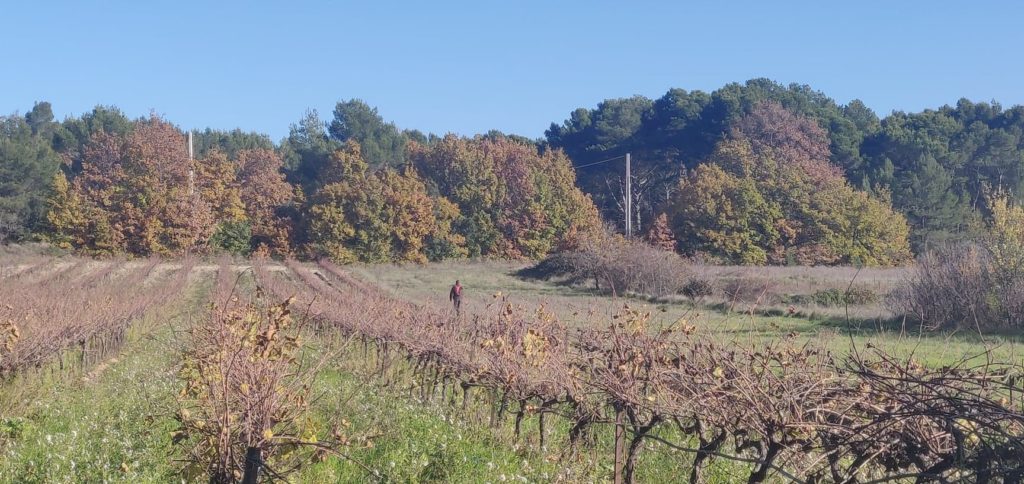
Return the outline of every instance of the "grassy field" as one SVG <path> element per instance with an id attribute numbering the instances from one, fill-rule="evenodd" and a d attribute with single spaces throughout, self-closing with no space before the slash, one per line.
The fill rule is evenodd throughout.
<path id="1" fill-rule="evenodd" d="M 565 322 L 577 325 L 605 325 L 626 305 L 651 311 L 654 327 L 676 324 L 690 324 L 723 340 L 743 343 L 762 342 L 794 333 L 800 338 L 822 342 L 838 353 L 876 348 L 902 356 L 913 356 L 923 364 L 940 365 L 979 355 L 989 349 L 1001 361 L 1019 361 L 1024 355 L 1023 339 L 1018 335 L 934 332 L 923 331 L 891 314 L 884 306 L 884 296 L 907 275 L 905 269 L 858 269 L 839 267 L 704 267 L 696 269 L 718 285 L 742 287 L 737 297 L 712 296 L 696 301 L 680 298 L 653 301 L 642 298 L 613 298 L 586 288 L 565 286 L 552 282 L 520 278 L 516 273 L 529 264 L 520 262 L 480 261 L 417 265 L 370 265 L 352 266 L 351 271 L 367 281 L 387 289 L 396 296 L 420 304 L 448 307 L 448 290 L 456 279 L 465 287 L 464 310 L 470 313 L 487 314 L 499 294 L 528 309 L 543 306 L 557 314 Z M 825 306 L 812 303 L 783 304 L 779 300 L 794 296 L 810 296 L 819 291 L 830 289 L 845 291 L 851 286 L 870 289 L 878 299 L 867 305 Z"/>
<path id="2" fill-rule="evenodd" d="M 217 272 L 216 263 L 193 265 L 187 291 L 168 295 L 161 305 L 131 325 L 125 343 L 116 356 L 81 368 L 59 369 L 55 363 L 6 381 L 0 388 L 0 482 L 165 482 L 178 480 L 184 450 L 172 442 L 184 330 L 204 316 Z M 935 334 L 900 328 L 879 302 L 850 310 L 805 304 L 779 315 L 779 298 L 812 294 L 825 288 L 845 289 L 853 281 L 882 295 L 903 277 L 902 270 L 857 272 L 851 269 L 789 268 L 762 269 L 703 267 L 706 276 L 722 284 L 736 280 L 760 289 L 760 300 L 730 300 L 715 296 L 699 301 L 676 299 L 653 301 L 637 298 L 611 298 L 583 288 L 517 277 L 523 263 L 483 261 L 412 266 L 349 266 L 351 273 L 406 300 L 447 309 L 449 285 L 457 278 L 465 285 L 465 313 L 487 315 L 502 296 L 528 309 L 544 306 L 572 325 L 606 325 L 625 304 L 650 311 L 655 325 L 688 324 L 721 340 L 745 344 L 763 342 L 795 333 L 797 338 L 822 341 L 839 353 L 876 347 L 914 357 L 927 365 L 943 365 L 992 347 L 994 358 L 1007 361 L 1020 359 L 1021 338 L 1007 335 Z M 412 391 L 409 367 L 397 367 L 385 382 L 374 376 L 369 361 L 356 348 L 340 354 L 317 376 L 313 409 L 316 424 L 323 428 L 341 421 L 349 439 L 343 451 L 347 458 L 328 456 L 302 469 L 296 482 L 593 482 L 606 480 L 612 471 L 607 451 L 613 438 L 606 429 L 596 432 L 593 450 L 567 459 L 563 442 L 539 445 L 536 416 L 526 416 L 523 436 L 516 438 L 508 421 L 493 427 L 487 417 L 494 402 L 483 399 L 463 409 L 449 404 L 454 395 L 425 398 Z M 0 277 L 21 277 L 42 283 L 50 277 L 84 278 L 107 269 L 115 277 L 139 262 L 98 262 L 67 258 L 25 257 L 0 261 Z M 654 443 L 640 456 L 640 482 L 670 482 L 684 480 L 689 470 L 675 451 Z M 731 482 L 745 471 L 744 465 L 719 461 L 707 472 L 711 482 Z M 155 278 L 174 272 L 181 264 L 161 264 L 153 272 Z M 545 434 L 565 435 L 564 422 L 555 421 Z M 288 267 L 274 264 L 267 269 L 291 278 Z M 246 262 L 236 260 L 233 270 L 245 274 Z M 316 265 L 303 263 L 305 270 L 316 271 Z"/>

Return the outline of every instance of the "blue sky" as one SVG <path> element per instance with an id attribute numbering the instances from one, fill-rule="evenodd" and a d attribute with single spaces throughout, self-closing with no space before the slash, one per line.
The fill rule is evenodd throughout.
<path id="1" fill-rule="evenodd" d="M 470 134 L 496 129 L 538 138 L 552 121 L 561 121 L 577 106 L 593 107 L 602 99 L 640 94 L 656 98 L 672 87 L 710 91 L 726 83 L 760 77 L 811 85 L 843 103 L 858 97 L 882 116 L 895 109 L 911 111 L 951 104 L 963 96 L 976 101 L 998 100 L 1005 106 L 1024 103 L 1021 56 L 1024 45 L 1024 7 L 1021 2 L 974 1 L 658 2 L 648 1 L 424 2 L 209 2 L 189 1 L 61 2 L 1 0 L 0 15 L 4 44 L 0 82 L 0 113 L 25 112 L 38 100 L 50 100 L 58 117 L 85 112 L 97 104 L 114 104 L 133 117 L 156 111 L 184 128 L 240 128 L 268 133 L 276 142 L 309 107 L 328 119 L 337 100 L 361 97 L 402 128 Z"/>

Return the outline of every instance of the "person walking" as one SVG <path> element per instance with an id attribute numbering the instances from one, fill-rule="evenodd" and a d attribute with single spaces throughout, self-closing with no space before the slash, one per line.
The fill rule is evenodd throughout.
<path id="1" fill-rule="evenodd" d="M 456 280 L 454 285 L 451 288 L 449 296 L 450 300 L 453 304 L 456 313 L 460 313 L 461 302 L 462 294 L 462 286 L 458 280 Z"/>

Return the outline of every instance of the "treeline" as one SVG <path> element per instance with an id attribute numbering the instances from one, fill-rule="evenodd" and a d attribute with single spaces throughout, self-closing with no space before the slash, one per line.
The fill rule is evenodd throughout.
<path id="1" fill-rule="evenodd" d="M 899 264 L 931 248 L 977 237 L 991 215 L 988 195 L 1000 191 L 1015 197 L 1024 189 L 1024 108 L 970 103 L 912 114 L 896 113 L 882 119 L 858 101 L 843 105 L 803 85 L 784 86 L 764 79 L 726 86 L 711 93 L 673 89 L 657 100 L 640 97 L 606 100 L 593 109 L 577 108 L 563 124 L 552 124 L 543 140 L 531 140 L 494 131 L 469 138 L 400 129 L 358 99 L 338 103 L 329 121 L 309 111 L 279 143 L 255 132 L 206 130 L 194 132 L 195 160 L 188 159 L 184 132 L 161 118 L 129 119 L 115 108 L 99 107 L 79 117 L 55 121 L 49 103 L 38 103 L 26 114 L 0 117 L 0 239 L 7 241 L 42 239 L 86 253 L 169 254 L 223 250 L 244 254 L 254 250 L 305 257 L 327 256 L 337 261 L 420 261 L 475 256 L 538 258 L 624 221 L 624 184 L 621 155 L 632 153 L 634 225 L 640 233 L 656 233 L 653 244 L 712 261 L 753 264 Z"/>
<path id="2" fill-rule="evenodd" d="M 784 86 L 763 78 L 740 84 L 730 84 L 710 93 L 673 89 L 657 100 L 640 97 L 606 100 L 594 108 L 577 108 L 562 124 L 552 124 L 546 132 L 545 144 L 565 150 L 576 165 L 583 166 L 630 152 L 633 158 L 635 214 L 646 227 L 682 187 L 678 181 L 712 158 L 720 157 L 721 141 L 729 139 L 736 124 L 765 102 L 777 103 L 790 112 L 813 121 L 827 134 L 827 159 L 839 169 L 851 185 L 879 200 L 888 200 L 909 221 L 911 246 L 916 254 L 951 241 L 973 238 L 987 216 L 986 195 L 1002 188 L 1018 197 L 1024 187 L 1024 106 L 1003 109 L 1000 105 L 961 100 L 956 105 L 915 113 L 896 112 L 882 119 L 857 99 L 843 106 L 824 94 L 801 85 Z M 592 196 L 606 219 L 617 223 L 624 218 L 621 205 L 622 161 L 585 166 L 577 172 L 581 188 Z"/>
<path id="3" fill-rule="evenodd" d="M 41 239 L 62 247 L 93 255 L 127 254 L 138 255 L 228 252 L 247 254 L 255 250 L 277 256 L 326 257 L 342 262 L 426 261 L 468 256 L 539 257 L 560 246 L 567 246 L 601 226 L 595 206 L 576 186 L 573 168 L 565 154 L 502 136 L 423 138 L 422 143 L 386 123 L 362 102 L 340 103 L 333 123 L 322 123 L 310 112 L 278 147 L 260 134 L 208 130 L 195 133 L 195 158 L 188 156 L 186 133 L 156 115 L 133 121 L 114 108 L 99 107 L 81 117 L 55 122 L 49 103 L 37 103 L 29 113 L 4 117 L 0 148 L 0 206 L 4 240 Z M 359 114 L 367 114 L 374 129 L 367 136 Z M 397 141 L 390 144 L 379 141 L 380 133 L 394 132 Z"/>

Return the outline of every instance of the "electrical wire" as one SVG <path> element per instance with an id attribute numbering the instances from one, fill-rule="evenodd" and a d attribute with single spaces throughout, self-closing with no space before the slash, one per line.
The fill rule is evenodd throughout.
<path id="1" fill-rule="evenodd" d="M 595 162 L 585 164 L 576 166 L 576 164 L 572 167 L 578 169 L 583 168 L 616 160 L 620 159 L 625 158 L 625 155 L 621 155 L 615 157 Z"/>

